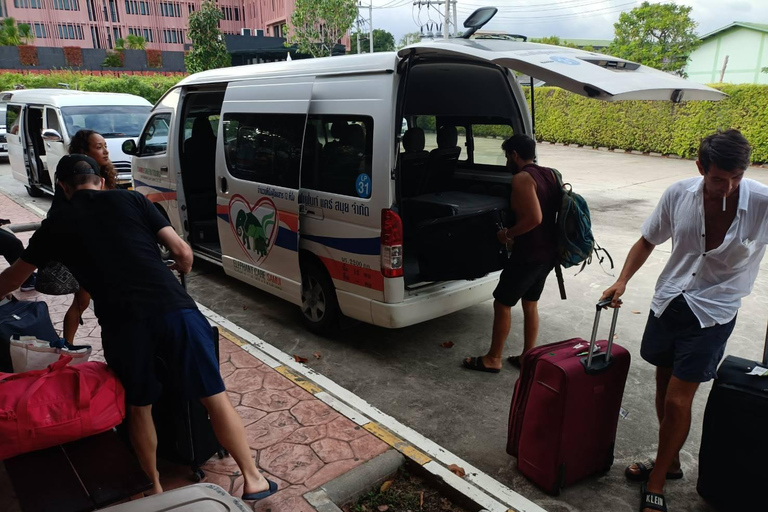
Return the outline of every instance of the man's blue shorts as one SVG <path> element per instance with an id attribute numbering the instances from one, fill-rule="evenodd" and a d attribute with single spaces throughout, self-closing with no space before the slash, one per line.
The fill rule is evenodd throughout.
<path id="1" fill-rule="evenodd" d="M 146 318 L 128 320 L 120 322 L 106 322 L 102 327 L 102 339 L 105 357 L 109 366 L 115 371 L 126 391 L 126 404 L 136 406 L 150 405 L 158 401 L 165 385 L 183 400 L 192 400 L 211 396 L 223 392 L 225 387 L 221 377 L 216 352 L 213 330 L 206 318 L 196 309 L 184 309 Z"/>
<path id="2" fill-rule="evenodd" d="M 673 369 L 673 376 L 688 382 L 707 382 L 715 377 L 718 365 L 723 356 L 727 341 L 735 326 L 736 318 L 725 324 L 702 328 L 699 321 L 688 305 L 684 297 L 680 295 L 671 302 L 659 319 L 651 310 L 641 344 L 641 357 L 654 366 Z"/>

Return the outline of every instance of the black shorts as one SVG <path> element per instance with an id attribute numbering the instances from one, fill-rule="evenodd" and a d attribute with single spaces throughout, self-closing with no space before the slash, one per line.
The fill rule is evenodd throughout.
<path id="1" fill-rule="evenodd" d="M 512 308 L 521 299 L 533 302 L 538 301 L 544 288 L 547 277 L 553 268 L 552 264 L 525 263 L 521 264 L 509 263 L 502 271 L 499 282 L 493 294 L 494 298 L 499 302 Z"/>
<path id="2" fill-rule="evenodd" d="M 102 339 L 105 357 L 109 365 L 115 372 L 126 390 L 126 404 L 134 406 L 143 406 L 155 403 L 160 397 L 164 385 L 170 387 L 177 396 L 184 400 L 191 400 L 208 397 L 223 392 L 225 388 L 221 376 L 215 350 L 213 331 L 206 318 L 196 309 L 184 309 L 139 320 L 102 324 Z"/>
<path id="3" fill-rule="evenodd" d="M 707 382 L 715 377 L 718 365 L 723 356 L 727 341 L 735 326 L 736 318 L 725 324 L 702 328 L 699 321 L 688 305 L 684 297 L 680 295 L 671 302 L 659 319 L 651 310 L 641 344 L 641 355 L 644 360 L 657 367 L 672 368 L 674 376 L 681 380 L 689 382 Z"/>

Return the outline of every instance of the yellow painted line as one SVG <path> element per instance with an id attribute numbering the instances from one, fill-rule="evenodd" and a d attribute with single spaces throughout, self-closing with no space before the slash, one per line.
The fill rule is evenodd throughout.
<path id="1" fill-rule="evenodd" d="M 377 423 L 372 422 L 362 426 L 369 432 L 417 463 L 423 466 L 432 460 L 429 456 L 420 451 L 407 442 L 398 437 Z"/>
<path id="2" fill-rule="evenodd" d="M 308 392 L 314 395 L 315 394 L 324 391 L 324 390 L 313 382 L 300 375 L 293 372 L 286 366 L 280 366 L 273 369 L 296 384 Z"/>
<path id="3" fill-rule="evenodd" d="M 223 328 L 219 328 L 220 334 L 227 339 L 237 345 L 241 347 L 247 345 L 248 343 Z"/>

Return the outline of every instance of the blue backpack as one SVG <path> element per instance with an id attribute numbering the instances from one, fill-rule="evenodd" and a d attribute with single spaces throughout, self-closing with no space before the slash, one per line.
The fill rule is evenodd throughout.
<path id="1" fill-rule="evenodd" d="M 613 269 L 613 261 L 609 253 L 596 243 L 591 228 L 591 220 L 588 204 L 582 196 L 574 192 L 570 183 L 564 183 L 561 173 L 557 169 L 551 168 L 561 192 L 561 202 L 556 219 L 558 236 L 557 245 L 557 258 L 555 267 L 562 299 L 566 299 L 562 273 L 559 267 L 568 268 L 581 264 L 580 273 L 591 261 L 594 253 L 601 265 L 607 255 Z M 599 256 L 600 251 L 604 252 L 605 256 Z"/>

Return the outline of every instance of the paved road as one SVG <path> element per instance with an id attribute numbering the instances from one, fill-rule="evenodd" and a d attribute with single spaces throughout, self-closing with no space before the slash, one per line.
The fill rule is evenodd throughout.
<path id="1" fill-rule="evenodd" d="M 653 405 L 653 369 L 639 358 L 640 338 L 650 304 L 654 283 L 668 256 L 669 246 L 660 246 L 630 284 L 619 322 L 617 342 L 630 349 L 633 359 L 623 405 L 630 415 L 619 423 L 615 465 L 608 475 L 574 485 L 556 499 L 541 493 L 516 472 L 515 460 L 504 453 L 510 398 L 518 372 L 509 366 L 498 376 L 462 370 L 459 363 L 463 356 L 483 354 L 489 343 L 493 315 L 491 301 L 414 327 L 392 331 L 352 322 L 331 339 L 311 335 L 301 327 L 298 308 L 228 277 L 215 266 L 198 262 L 188 284 L 195 299 L 288 353 L 309 357 L 311 366 L 421 433 L 449 449 L 552 512 L 569 511 L 635 511 L 640 489 L 624 482 L 623 469 L 633 457 L 653 454 L 656 446 L 656 423 Z M 689 161 L 544 145 L 539 150 L 541 164 L 556 167 L 590 203 L 596 237 L 620 266 L 639 233 L 639 226 L 670 183 L 697 173 L 694 163 Z M 541 321 L 540 344 L 590 334 L 595 299 L 615 279 L 594 263 L 579 275 L 566 270 L 567 301 L 560 301 L 555 278 L 550 278 L 540 303 Z M 763 269 L 752 294 L 744 303 L 727 352 L 758 359 L 761 355 L 768 309 L 768 277 Z M 686 478 L 669 484 L 670 511 L 710 511 L 695 492 L 702 415 L 710 385 L 703 385 L 695 401 L 692 433 L 681 455 Z M 513 309 L 513 328 L 506 348 L 509 354 L 519 353 L 522 345 L 522 311 Z M 7 165 L 0 165 L 0 187 L 23 197 L 24 191 L 9 181 Z M 768 184 L 768 170 L 754 167 L 747 175 Z M 487 151 L 497 151 L 500 141 L 487 141 Z M 445 341 L 455 342 L 451 350 L 439 347 Z M 320 361 L 310 357 L 314 351 L 322 354 Z M 37 200 L 35 204 L 43 208 L 45 200 Z"/>

